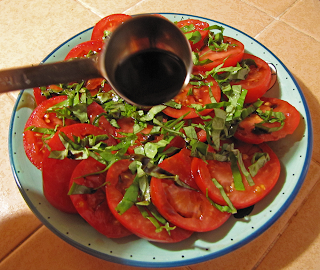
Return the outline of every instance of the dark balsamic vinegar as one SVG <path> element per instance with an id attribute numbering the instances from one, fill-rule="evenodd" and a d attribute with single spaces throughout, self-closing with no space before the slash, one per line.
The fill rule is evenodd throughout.
<path id="1" fill-rule="evenodd" d="M 238 209 L 236 214 L 232 215 L 236 218 L 239 219 L 243 218 L 247 216 L 253 211 L 254 207 L 254 205 L 248 207 L 247 208 L 239 209 Z"/>
<path id="2" fill-rule="evenodd" d="M 119 93 L 133 102 L 141 105 L 150 106 L 160 104 L 165 102 L 176 96 L 183 85 L 187 73 L 185 65 L 180 58 L 170 52 L 158 49 L 147 49 L 131 55 L 124 59 L 117 67 L 115 73 L 115 79 L 117 83 L 116 87 Z"/>

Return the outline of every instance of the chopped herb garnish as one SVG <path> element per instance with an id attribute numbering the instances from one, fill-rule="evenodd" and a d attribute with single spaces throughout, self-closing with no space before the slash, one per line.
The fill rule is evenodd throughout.
<path id="1" fill-rule="evenodd" d="M 229 212 L 233 214 L 237 212 L 236 208 L 233 205 L 226 193 L 223 187 L 216 179 L 212 179 L 212 180 L 215 185 L 219 190 L 221 195 L 229 207 Z"/>

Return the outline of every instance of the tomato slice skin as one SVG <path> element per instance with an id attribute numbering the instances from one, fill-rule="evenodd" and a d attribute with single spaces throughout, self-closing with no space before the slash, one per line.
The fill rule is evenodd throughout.
<path id="1" fill-rule="evenodd" d="M 70 181 L 70 188 L 74 182 L 80 185 L 86 186 L 90 188 L 99 188 L 92 194 L 80 194 L 70 195 L 71 200 L 77 211 L 91 226 L 104 235 L 110 238 L 118 238 L 127 236 L 133 234 L 122 226 L 116 218 L 112 214 L 107 203 L 104 184 L 106 179 L 106 172 L 95 174 L 92 173 L 102 172 L 106 166 L 90 157 L 88 159 L 81 161 L 73 171 Z M 88 176 L 82 177 L 89 174 L 93 174 Z"/>
<path id="2" fill-rule="evenodd" d="M 68 194 L 70 179 L 73 171 L 81 161 L 67 158 L 60 160 L 48 157 L 50 153 L 47 149 L 44 155 L 42 167 L 43 189 L 44 194 L 46 198 L 55 208 L 68 213 L 77 213 L 77 212 Z M 88 135 L 92 134 L 96 136 L 106 134 L 106 132 L 101 129 L 90 124 L 74 124 L 60 129 L 49 141 L 48 144 L 51 150 L 64 150 L 65 148 L 59 137 L 59 133 L 63 132 L 68 138 L 72 139 L 74 135 L 83 138 Z"/>
<path id="3" fill-rule="evenodd" d="M 179 242 L 191 236 L 192 232 L 187 230 L 182 229 L 178 227 L 171 231 L 170 236 L 164 229 L 160 232 L 155 232 L 155 226 L 147 219 L 143 217 L 137 207 L 134 205 L 121 215 L 116 211 L 116 207 L 123 197 L 124 191 L 132 182 L 134 176 L 128 172 L 128 167 L 131 161 L 127 160 L 120 160 L 113 164 L 109 169 L 107 173 L 107 179 L 106 194 L 109 207 L 114 216 L 119 220 L 122 225 L 131 231 L 138 236 L 147 240 L 156 242 L 169 243 Z"/>
<path id="4" fill-rule="evenodd" d="M 75 58 L 82 58 L 87 57 L 88 53 L 91 51 L 94 53 L 100 53 L 104 45 L 104 42 L 101 40 L 90 40 L 81 43 L 72 48 L 66 56 L 64 60 L 67 60 Z"/>
<path id="5" fill-rule="evenodd" d="M 67 96 L 58 96 L 44 101 L 38 106 L 37 106 L 28 119 L 25 125 L 25 129 L 31 126 L 42 128 L 53 129 L 58 125 L 58 126 L 62 127 L 63 123 L 62 123 L 61 119 L 57 118 L 55 113 L 46 113 L 47 109 L 67 99 Z M 23 143 L 26 155 L 32 164 L 41 170 L 43 157 L 45 151 L 45 147 L 42 140 L 42 134 L 28 130 L 23 131 Z M 77 122 L 70 120 L 66 120 L 65 124 L 69 125 Z"/>
<path id="6" fill-rule="evenodd" d="M 44 101 L 48 99 L 43 95 L 42 94 L 40 87 L 35 87 L 34 89 L 33 87 L 33 92 L 35 99 L 35 101 L 37 106 Z"/>
<path id="7" fill-rule="evenodd" d="M 118 26 L 128 19 L 133 18 L 129 15 L 123 14 L 113 14 L 103 18 L 99 21 L 96 24 L 93 29 L 92 35 L 91 36 L 91 40 L 103 40 L 104 35 L 104 31 L 108 31 L 113 32 L 117 26 Z"/>
<path id="8" fill-rule="evenodd" d="M 278 140 L 294 132 L 298 126 L 300 121 L 300 114 L 295 107 L 290 104 L 286 101 L 276 98 L 271 98 L 261 97 L 260 99 L 265 102 L 261 107 L 260 107 L 262 111 L 268 111 L 272 108 L 274 112 L 283 112 L 286 118 L 284 121 L 284 125 L 282 129 L 269 133 L 259 133 L 255 132 L 254 128 L 256 123 L 259 123 L 263 120 L 255 114 L 253 114 L 246 118 L 240 123 L 234 136 L 236 138 L 242 141 L 247 143 L 258 144 L 265 142 Z M 266 122 L 265 126 L 272 127 L 279 126 L 279 123 L 267 124 Z"/>
<path id="9" fill-rule="evenodd" d="M 105 116 L 101 116 L 99 119 L 98 123 L 98 127 L 105 131 L 106 131 L 106 133 L 110 135 L 107 141 L 108 145 L 116 145 L 117 143 L 116 139 L 113 136 L 117 135 L 116 134 L 115 129 L 106 118 Z M 91 125 L 95 121 L 96 117 L 106 112 L 104 110 L 98 103 L 94 102 L 87 107 L 87 112 Z"/>
<path id="10" fill-rule="evenodd" d="M 43 191 L 44 195 L 51 205 L 63 212 L 68 213 L 74 214 L 78 213 L 73 204 L 68 194 L 69 188 L 69 182 L 73 171 L 81 161 L 69 159 L 60 160 L 49 158 L 49 151 L 47 151 L 43 159 L 42 175 L 43 183 Z"/>
<path id="11" fill-rule="evenodd" d="M 224 62 L 224 63 L 223 67 L 234 66 L 242 59 L 244 52 L 244 45 L 239 41 L 235 39 L 230 37 L 224 36 L 224 42 L 229 44 L 227 51 L 212 51 L 208 46 L 203 49 L 199 51 L 199 60 L 202 61 L 208 59 L 212 60 L 213 62 L 203 65 L 195 65 L 193 69 L 195 71 L 209 71 L 216 67 Z"/>
<path id="12" fill-rule="evenodd" d="M 178 148 L 182 149 L 186 147 L 186 141 L 180 136 L 175 136 L 170 142 L 164 149 L 164 151 L 165 151 L 171 148 L 172 147 Z"/>
<path id="13" fill-rule="evenodd" d="M 248 92 L 245 99 L 245 103 L 250 103 L 254 102 L 265 94 L 269 88 L 271 79 L 271 70 L 269 66 L 265 61 L 260 58 L 250 54 L 244 53 L 242 60 L 248 59 L 252 59 L 256 62 L 257 67 L 253 65 L 250 66 L 250 71 L 245 80 L 234 82 L 229 83 L 232 85 L 241 85 L 244 89 L 248 90 Z"/>
<path id="14" fill-rule="evenodd" d="M 186 19 L 188 20 L 184 20 L 177 22 L 177 26 L 180 28 L 190 25 L 194 25 L 194 30 L 186 32 L 187 33 L 195 32 L 197 31 L 200 33 L 201 37 L 201 39 L 196 43 L 191 42 L 193 41 L 189 41 L 191 47 L 193 51 L 200 50 L 205 44 L 204 45 L 205 38 L 208 36 L 209 30 L 205 28 L 209 28 L 209 24 L 205 22 L 199 20 L 193 19 Z"/>
<path id="15" fill-rule="evenodd" d="M 202 142 L 206 142 L 207 140 L 207 135 L 206 131 L 200 128 L 196 128 L 195 131 L 196 131 L 198 140 Z M 205 122 L 210 120 L 211 119 L 205 120 L 201 119 L 200 117 L 195 117 L 197 118 L 193 118 L 192 121 L 193 124 L 197 124 L 205 125 Z M 214 110 L 207 114 L 207 116 L 214 118 L 215 114 L 215 112 Z"/>
<path id="16" fill-rule="evenodd" d="M 182 105 L 182 109 L 177 109 L 170 107 L 165 108 L 162 112 L 167 115 L 174 118 L 178 118 L 184 115 L 189 112 L 190 113 L 183 118 L 188 119 L 194 118 L 199 116 L 198 115 L 195 109 L 188 107 L 189 105 L 194 104 L 199 104 L 203 105 L 211 103 L 209 92 L 209 87 L 205 85 L 198 88 L 194 87 L 189 83 L 185 88 L 181 90 L 179 94 L 174 98 L 174 101 Z M 205 83 L 212 83 L 211 90 L 213 95 L 217 102 L 219 102 L 221 97 L 221 91 L 219 85 L 211 76 L 204 80 Z M 198 113 L 201 115 L 206 115 L 214 109 L 206 109 Z M 188 95 L 189 90 L 193 88 L 193 95 Z"/>
<path id="17" fill-rule="evenodd" d="M 190 187 L 196 190 L 199 190 L 194 178 L 190 169 L 191 168 L 191 164 L 192 158 L 190 157 L 191 151 L 185 148 L 183 148 L 178 153 L 171 157 L 169 161 L 167 162 L 162 162 L 160 166 L 161 167 L 165 166 L 168 169 L 174 170 L 180 172 L 179 173 L 175 173 L 179 175 L 181 181 L 182 181 Z M 170 162 L 170 165 L 166 164 Z"/>
<path id="18" fill-rule="evenodd" d="M 248 144 L 240 142 L 236 142 L 235 148 L 238 148 L 243 155 L 243 159 L 246 169 L 250 165 L 252 156 L 257 152 L 264 152 L 269 154 L 270 160 L 258 171 L 257 175 L 252 178 L 256 185 L 250 187 L 244 176 L 242 175 L 243 182 L 245 187 L 245 191 L 235 190 L 233 184 L 233 177 L 230 162 L 222 162 L 214 160 L 208 160 L 208 165 L 202 160 L 198 158 L 193 159 L 191 167 L 197 184 L 202 192 L 206 192 L 208 189 L 208 195 L 211 200 L 221 205 L 227 205 L 217 188 L 212 181 L 214 177 L 223 187 L 227 195 L 236 209 L 242 209 L 255 204 L 265 197 L 270 192 L 277 182 L 280 174 L 280 163 L 278 158 L 269 146 L 265 143 L 257 145 Z"/>
<path id="19" fill-rule="evenodd" d="M 59 135 L 60 132 L 63 132 L 67 137 L 72 138 L 75 136 L 82 138 L 83 138 L 89 135 L 95 135 L 93 136 L 109 134 L 106 131 L 95 126 L 90 124 L 81 123 L 77 123 L 72 125 L 61 128 L 58 132 L 56 132 L 54 136 L 49 140 L 48 144 L 52 151 L 53 150 L 65 150 L 64 146 L 60 140 Z M 105 142 L 108 144 L 107 139 Z"/>
<path id="20" fill-rule="evenodd" d="M 148 124 L 146 128 L 145 128 L 140 132 L 136 134 L 137 138 L 128 149 L 127 153 L 132 154 L 134 154 L 135 148 L 142 145 L 142 143 L 146 141 L 151 142 L 157 142 L 162 139 L 163 139 L 163 135 L 150 135 L 150 133 L 153 127 L 152 125 Z M 135 121 L 133 118 L 129 117 L 125 117 L 117 120 L 117 122 L 120 127 L 115 130 L 116 136 L 118 138 L 119 138 L 126 136 L 120 133 L 133 133 L 133 129 Z"/>
<path id="21" fill-rule="evenodd" d="M 162 216 L 172 223 L 184 229 L 199 232 L 204 232 L 213 230 L 219 227 L 226 222 L 230 215 L 229 213 L 221 212 L 213 206 L 202 192 L 177 186 L 172 180 L 160 179 L 153 177 L 150 184 L 151 195 L 152 201 Z M 179 176 L 179 179 L 184 182 L 190 181 L 187 178 L 193 178 L 193 175 L 191 171 L 191 162 L 192 158 L 188 156 L 190 161 L 185 165 L 186 155 L 190 153 L 187 149 L 183 154 L 185 158 L 181 160 L 181 153 L 177 154 L 163 161 L 159 166 L 167 171 Z"/>

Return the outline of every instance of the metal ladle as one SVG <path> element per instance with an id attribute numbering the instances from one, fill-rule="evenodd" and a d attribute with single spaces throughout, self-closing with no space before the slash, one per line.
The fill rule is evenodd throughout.
<path id="1" fill-rule="evenodd" d="M 128 102 L 135 105 L 142 106 L 151 106 L 165 102 L 177 95 L 181 89 L 185 87 L 189 81 L 192 68 L 192 58 L 191 49 L 188 41 L 185 36 L 178 27 L 168 20 L 159 16 L 151 15 L 140 15 L 126 21 L 113 32 L 110 38 L 106 40 L 104 47 L 99 55 L 94 57 L 78 59 L 47 64 L 41 64 L 37 66 L 23 67 L 4 70 L 0 70 L 0 93 L 16 90 L 44 86 L 61 83 L 66 83 L 100 77 L 104 77 L 110 84 L 118 95 Z M 127 93 L 118 89 L 119 83 L 116 78 L 115 73 L 119 64 L 131 55 L 151 49 L 155 49 L 170 53 L 183 62 L 185 75 L 181 83 L 165 95 L 160 91 L 166 91 L 164 89 L 152 94 L 150 99 L 143 98 L 131 93 L 130 98 Z M 148 90 L 152 93 L 153 89 Z M 141 84 L 145 83 L 141 80 Z"/>

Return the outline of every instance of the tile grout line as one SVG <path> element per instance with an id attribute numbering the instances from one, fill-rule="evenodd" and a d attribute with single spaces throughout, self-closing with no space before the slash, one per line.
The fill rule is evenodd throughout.
<path id="1" fill-rule="evenodd" d="M 13 102 L 13 105 L 15 105 L 16 99 L 9 93 L 5 93 L 10 100 L 11 101 Z"/>
<path id="2" fill-rule="evenodd" d="M 101 18 L 102 18 L 106 15 L 101 13 L 97 10 L 98 9 L 92 8 L 89 4 L 88 5 L 85 1 L 81 0 L 76 0 L 76 2 L 77 2 L 84 7 L 93 13 Z M 145 1 L 146 0 L 143 0 L 139 1 L 130 7 L 122 11 L 123 14 L 126 14 L 131 9 L 137 5 Z"/>
<path id="3" fill-rule="evenodd" d="M 293 7 L 297 4 L 303 1 L 304 0 L 297 0 L 289 6 L 280 14 L 276 17 L 273 16 L 268 14 L 264 11 L 257 7 L 243 0 L 241 0 L 242 2 L 255 8 L 269 16 L 274 19 L 274 20 L 269 24 L 261 31 L 255 36 L 253 37 L 256 39 L 266 30 L 275 22 L 281 22 L 292 28 L 297 31 L 313 39 L 318 42 L 320 42 L 318 39 L 298 29 L 292 25 L 286 22 L 281 19 L 283 16 L 285 14 Z"/>
<path id="4" fill-rule="evenodd" d="M 5 254 L 5 256 L 1 259 L 0 260 L 0 264 L 8 258 L 22 245 L 29 239 L 38 231 L 40 230 L 38 229 L 41 229 L 44 225 L 41 223 L 40 225 L 35 228 L 37 229 L 35 229 L 26 237 L 18 243 L 15 247 Z"/>
<path id="5" fill-rule="evenodd" d="M 251 270 L 256 270 L 259 266 L 261 264 L 272 249 L 280 238 L 281 238 L 282 234 L 284 234 L 286 230 L 294 220 L 300 210 L 305 204 L 313 191 L 311 190 L 307 196 L 296 210 L 288 221 L 278 234 L 273 241 L 262 255 L 254 266 Z M 316 182 L 314 186 L 312 187 L 314 187 L 320 182 Z"/>
<path id="6" fill-rule="evenodd" d="M 141 3 L 145 2 L 147 0 L 142 0 L 136 3 L 132 6 L 122 12 L 125 14 L 128 12 L 130 12 L 130 9 L 134 8 L 135 6 L 140 4 Z"/>
<path id="7" fill-rule="evenodd" d="M 94 8 L 93 8 L 88 4 L 84 1 L 82 0 L 76 0 L 76 2 L 77 2 L 84 7 L 93 13 L 101 18 L 105 17 L 104 16 L 104 14 L 100 13 L 99 12 L 99 11 Z"/>
<path id="8" fill-rule="evenodd" d="M 279 21 L 285 24 L 295 30 L 303 34 L 316 41 L 316 42 L 320 42 L 320 40 L 319 40 L 311 35 L 307 33 L 302 31 L 303 30 L 299 30 L 299 29 L 284 21 L 280 20 Z"/>
<path id="9" fill-rule="evenodd" d="M 277 242 L 281 237 L 282 235 L 293 221 L 298 214 L 301 208 L 305 205 L 308 200 L 314 189 L 320 182 L 320 181 L 316 181 L 312 188 L 311 187 L 310 191 L 301 203 L 294 212 L 288 221 L 283 227 L 275 238 L 266 250 L 259 259 L 252 269 L 252 270 L 256 270 L 263 261 L 268 254 L 272 249 Z M 320 165 L 320 163 L 312 159 L 319 167 Z"/>
<path id="10" fill-rule="evenodd" d="M 280 15 L 276 17 L 278 20 L 282 20 L 280 18 L 286 13 L 299 2 L 303 1 L 301 0 L 296 0 L 296 1 L 286 8 Z"/>
<path id="11" fill-rule="evenodd" d="M 260 36 L 261 32 L 262 33 L 272 25 L 275 21 L 279 20 L 279 16 L 281 16 L 281 14 L 277 17 L 275 17 L 269 14 L 263 10 L 259 8 L 260 7 L 254 5 L 251 3 L 244 0 L 242 0 L 240 1 L 247 5 L 252 7 L 262 12 L 266 15 L 273 19 L 268 25 L 263 28 L 260 32 L 253 37 L 256 39 Z M 286 11 L 289 9 L 284 10 Z M 292 6 L 288 7 L 291 8 L 291 7 Z"/>

